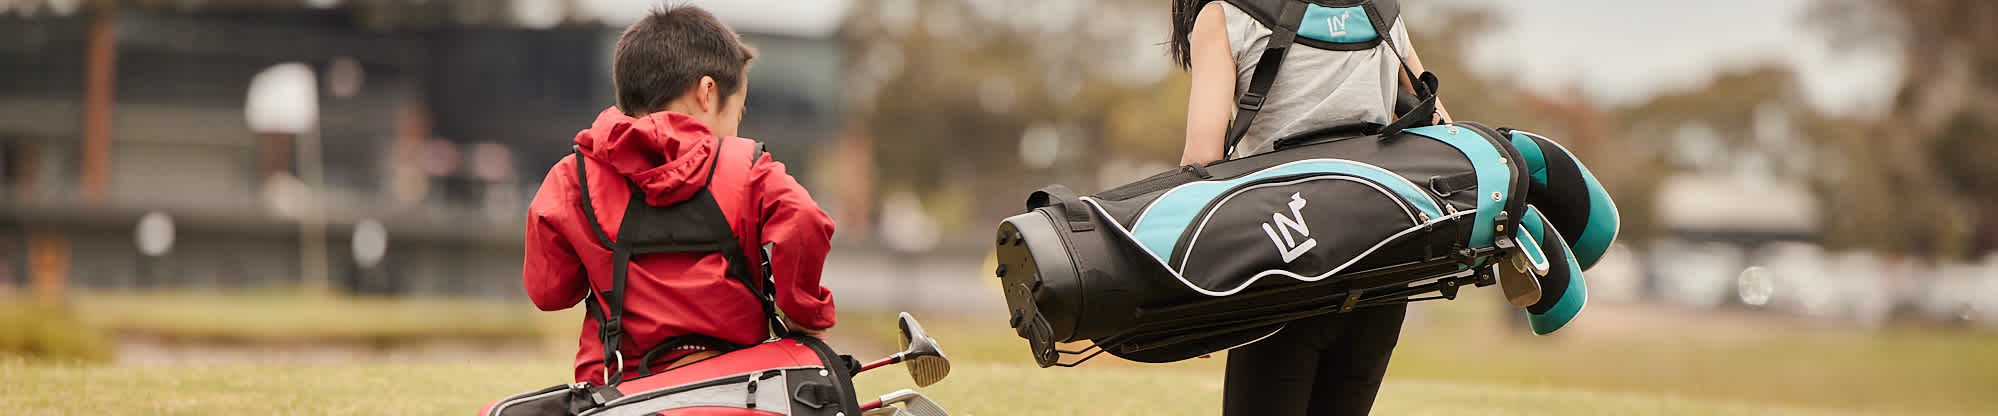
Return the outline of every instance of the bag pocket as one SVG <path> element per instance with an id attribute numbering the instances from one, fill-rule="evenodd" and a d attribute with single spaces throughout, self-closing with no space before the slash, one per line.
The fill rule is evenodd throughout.
<path id="1" fill-rule="evenodd" d="M 1398 176 L 1321 173 L 1275 177 L 1244 183 L 1214 197 L 1185 229 L 1174 244 L 1168 265 L 1188 286 L 1208 296 L 1227 296 L 1267 278 L 1281 277 L 1297 281 L 1316 281 L 1336 274 L 1377 249 L 1423 228 L 1425 224 L 1449 214 L 1446 207 L 1423 189 Z"/>
<path id="2" fill-rule="evenodd" d="M 572 415 L 582 410 L 586 410 L 593 403 L 577 403 L 584 396 L 580 393 L 588 391 L 590 386 L 585 383 L 569 383 L 514 395 L 490 404 L 479 414 L 487 416 L 527 416 Z"/>

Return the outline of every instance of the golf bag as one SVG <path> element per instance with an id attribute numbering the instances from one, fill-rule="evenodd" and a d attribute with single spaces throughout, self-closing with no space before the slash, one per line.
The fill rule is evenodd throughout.
<path id="1" fill-rule="evenodd" d="M 591 415 L 815 415 L 860 414 L 850 381 L 850 368 L 844 359 L 819 340 L 808 337 L 796 337 L 771 341 L 651 375 L 602 386 L 579 382 L 518 394 L 487 405 L 479 414 L 488 416 Z"/>
<path id="2" fill-rule="evenodd" d="M 1079 195 L 1057 184 L 1030 195 L 1026 212 L 1003 220 L 997 230 L 997 269 L 1016 333 L 1025 339 L 1040 366 L 1073 366 L 1104 352 L 1141 363 L 1177 361 L 1243 345 L 1275 333 L 1292 320 L 1372 306 L 1455 297 L 1459 288 L 1505 281 L 1512 300 L 1529 311 L 1529 323 L 1537 334 L 1551 333 L 1569 322 L 1582 308 L 1587 292 L 1580 273 L 1598 261 L 1617 231 L 1617 211 L 1599 183 L 1571 153 L 1542 136 L 1467 122 L 1431 126 L 1438 81 L 1431 73 L 1415 74 L 1404 65 L 1405 76 L 1414 81 L 1416 99 L 1389 125 L 1355 123 L 1278 139 L 1272 152 L 1201 166 L 1189 166 L 1091 195 Z M 1393 1 L 1228 0 L 1273 29 L 1273 35 L 1237 108 L 1223 151 L 1231 155 L 1267 97 L 1286 50 L 1294 43 L 1316 48 L 1371 48 L 1384 41 L 1398 10 Z M 1334 32 L 1302 24 L 1307 16 L 1371 21 Z M 1091 341 L 1087 349 L 1065 350 L 1057 343 Z"/>
<path id="3" fill-rule="evenodd" d="M 1491 285 L 1494 272 L 1531 273 L 1543 292 L 1527 310 L 1535 333 L 1557 331 L 1580 311 L 1587 293 L 1580 273 L 1604 254 L 1617 229 L 1616 209 L 1591 174 L 1557 143 L 1527 132 L 1491 129 L 1469 122 L 1452 125 L 1422 127 L 1381 135 L 1343 136 L 1201 167 L 1189 166 L 1085 197 L 1056 184 L 1031 194 L 1027 212 L 1007 218 L 998 226 L 998 270 L 1016 333 L 1028 341 L 1038 364 L 1067 366 L 1061 355 L 1093 352 L 1057 350 L 1055 343 L 1089 340 L 1103 352 L 1140 362 L 1172 362 L 1242 345 L 1274 333 L 1291 320 L 1373 306 L 1456 296 L 1458 287 Z"/>
<path id="4" fill-rule="evenodd" d="M 772 288 L 767 264 L 753 271 L 737 236 L 726 221 L 722 210 L 705 186 L 686 200 L 664 207 L 647 204 L 644 193 L 634 184 L 615 240 L 606 235 L 591 206 L 583 155 L 574 156 L 583 210 L 600 242 L 613 250 L 611 290 L 599 292 L 593 285 L 584 301 L 591 317 L 597 322 L 604 351 L 604 385 L 579 382 L 516 395 L 488 405 L 480 414 L 490 416 L 560 415 L 854 415 L 862 414 L 850 379 L 857 365 L 850 357 L 839 355 L 823 342 L 809 337 L 777 338 L 786 332 L 774 305 Z M 728 263 L 727 273 L 759 299 L 772 339 L 754 346 L 736 346 L 723 354 L 659 373 L 650 373 L 659 354 L 670 352 L 690 341 L 701 341 L 710 346 L 728 344 L 720 340 L 693 334 L 667 339 L 634 362 L 642 376 L 624 381 L 627 362 L 618 347 L 624 331 L 621 321 L 628 266 L 635 255 L 666 252 L 721 253 Z M 723 159 L 755 161 L 762 155 L 760 144 L 737 150 L 724 140 L 709 169 L 708 185 Z M 737 152 L 746 159 L 727 157 Z"/>

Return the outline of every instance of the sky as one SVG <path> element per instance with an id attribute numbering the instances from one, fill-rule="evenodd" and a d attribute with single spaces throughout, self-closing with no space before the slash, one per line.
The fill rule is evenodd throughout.
<path id="1" fill-rule="evenodd" d="M 1667 2 L 1652 0 L 1404 0 L 1416 25 L 1436 6 L 1479 5 L 1500 12 L 1504 27 L 1483 40 L 1469 56 L 1430 59 L 1468 59 L 1471 67 L 1489 77 L 1514 79 L 1533 89 L 1552 92 L 1572 87 L 1606 104 L 1632 104 L 1656 94 L 1699 86 L 1720 72 L 1772 61 L 1792 67 L 1800 73 L 1807 100 L 1820 111 L 1860 116 L 1881 114 L 1902 74 L 1897 51 L 1829 44 L 1822 35 L 1836 28 L 1815 28 L 1803 17 L 1819 0 L 1682 0 Z M 814 0 L 773 7 L 763 3 L 727 0 L 692 0 L 740 29 L 806 36 L 829 35 L 852 8 L 853 0 Z M 621 0 L 581 0 L 584 12 L 606 17 L 609 24 L 621 25 L 616 16 L 635 17 L 651 6 L 650 2 Z M 1042 13 L 1018 12 L 1044 20 L 1055 9 L 1081 13 L 1088 8 L 1050 8 L 1035 2 L 1017 2 L 1017 6 L 1041 9 Z M 916 0 L 888 3 L 892 4 L 922 3 Z"/>
<path id="2" fill-rule="evenodd" d="M 1897 51 L 1830 44 L 1821 36 L 1834 28 L 1815 28 L 1803 17 L 1817 2 L 1809 0 L 1683 0 L 1668 2 L 1649 0 L 1455 0 L 1441 3 L 1485 5 L 1501 12 L 1505 27 L 1484 40 L 1466 60 L 1488 76 L 1511 77 L 1535 89 L 1553 91 L 1573 86 L 1590 96 L 1612 104 L 1628 104 L 1662 92 L 1698 86 L 1719 72 L 1772 61 L 1793 67 L 1800 73 L 1807 98 L 1818 110 L 1851 115 L 1878 115 L 1902 75 Z"/>
<path id="3" fill-rule="evenodd" d="M 766 2 L 735 0 L 674 0 L 671 4 L 690 4 L 706 9 L 728 24 L 740 30 L 800 36 L 825 36 L 835 31 L 852 4 L 852 0 L 815 0 L 780 2 Z M 581 14 L 600 18 L 614 28 L 632 24 L 648 10 L 656 7 L 662 2 L 637 0 L 577 0 Z M 516 3 L 538 1 L 534 0 L 510 0 Z"/>

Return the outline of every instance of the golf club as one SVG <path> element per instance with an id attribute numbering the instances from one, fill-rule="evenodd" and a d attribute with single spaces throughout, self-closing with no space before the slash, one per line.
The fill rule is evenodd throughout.
<path id="1" fill-rule="evenodd" d="M 919 393 L 912 390 L 904 389 L 890 393 L 872 401 L 862 404 L 863 416 L 950 416 L 947 412 L 934 402 Z"/>
<path id="2" fill-rule="evenodd" d="M 929 337 L 912 315 L 906 312 L 901 312 L 898 323 L 901 333 L 900 343 L 904 350 L 888 357 L 863 365 L 855 374 L 887 365 L 906 362 L 911 375 L 918 387 L 926 387 L 939 381 L 946 377 L 950 370 L 949 361 L 933 338 Z"/>

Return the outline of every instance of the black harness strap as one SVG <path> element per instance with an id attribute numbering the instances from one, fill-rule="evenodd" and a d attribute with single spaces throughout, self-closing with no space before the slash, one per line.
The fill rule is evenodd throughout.
<path id="1" fill-rule="evenodd" d="M 1297 33 L 1308 5 L 1305 0 L 1283 1 L 1283 8 L 1274 25 L 1267 25 L 1273 31 L 1246 89 L 1238 99 L 1235 117 L 1226 135 L 1223 158 L 1231 158 L 1265 103 L 1290 46 L 1297 41 Z M 1400 14 L 1399 5 L 1394 1 L 1358 1 L 1365 10 L 1380 39 L 1400 61 L 1399 69 L 1410 79 L 1419 102 L 1411 111 L 1397 115 L 1395 120 L 1372 133 L 1385 137 L 1392 136 L 1405 129 L 1429 124 L 1435 113 L 1436 92 L 1439 82 L 1434 75 L 1426 72 L 1415 74 L 1392 38 L 1393 16 Z"/>
<path id="2" fill-rule="evenodd" d="M 1306 9 L 1306 3 L 1299 1 L 1285 2 L 1276 26 L 1271 27 L 1272 32 L 1247 88 L 1237 101 L 1237 111 L 1227 133 L 1222 158 L 1231 158 L 1237 146 L 1244 137 L 1265 102 L 1287 53 L 1296 36 Z"/>
<path id="3" fill-rule="evenodd" d="M 615 384 L 613 372 L 621 376 L 623 366 L 618 344 L 620 340 L 622 308 L 620 303 L 612 304 L 609 297 L 598 291 L 585 277 L 588 290 L 585 301 L 587 313 L 598 323 L 598 338 L 603 347 L 604 383 Z M 586 159 L 577 146 L 571 145 L 583 211 L 592 231 L 604 246 L 612 248 L 615 258 L 623 251 L 605 232 L 594 211 L 584 164 Z M 619 261 L 613 271 L 613 284 L 612 293 L 616 294 L 615 299 L 622 299 L 622 293 L 615 293 L 621 289 L 625 262 Z M 614 364 L 618 370 L 612 370 Z"/>
<path id="4" fill-rule="evenodd" d="M 1413 72 L 1406 58 L 1392 38 L 1391 26 L 1393 22 L 1387 18 L 1388 13 L 1383 13 L 1379 2 L 1370 2 L 1362 5 L 1375 27 L 1384 29 L 1379 31 L 1381 38 L 1395 55 L 1400 63 L 1398 67 L 1404 76 L 1408 77 L 1419 101 L 1409 112 L 1397 115 L 1396 119 L 1381 129 L 1379 134 L 1383 137 L 1394 136 L 1404 129 L 1431 124 L 1436 112 L 1437 90 L 1440 83 L 1436 76 L 1426 71 L 1419 75 Z M 1398 3 L 1388 2 L 1388 7 L 1396 8 L 1392 13 L 1399 14 Z"/>
<path id="5" fill-rule="evenodd" d="M 621 351 L 624 330 L 622 323 L 627 278 L 631 261 L 634 255 L 657 253 L 721 253 L 726 261 L 726 274 L 740 283 L 759 301 L 770 332 L 782 327 L 775 311 L 773 289 L 757 284 L 749 261 L 725 214 L 710 191 L 716 171 L 720 169 L 720 153 L 726 142 L 719 138 L 716 153 L 711 157 L 709 171 L 700 190 L 686 200 L 666 206 L 653 206 L 646 202 L 643 189 L 626 178 L 631 191 L 615 241 L 606 234 L 593 208 L 583 156 L 578 149 L 573 148 L 583 209 L 593 231 L 601 242 L 613 251 L 611 289 L 600 292 L 591 284 L 586 307 L 598 326 L 599 338 L 604 346 L 605 383 L 612 386 L 620 382 L 625 365 Z M 667 351 L 686 345 L 701 343 L 723 348 L 737 347 L 704 334 L 691 334 L 665 340 L 647 351 L 639 364 L 648 375 L 651 362 Z M 753 156 L 760 159 L 760 145 Z"/>

